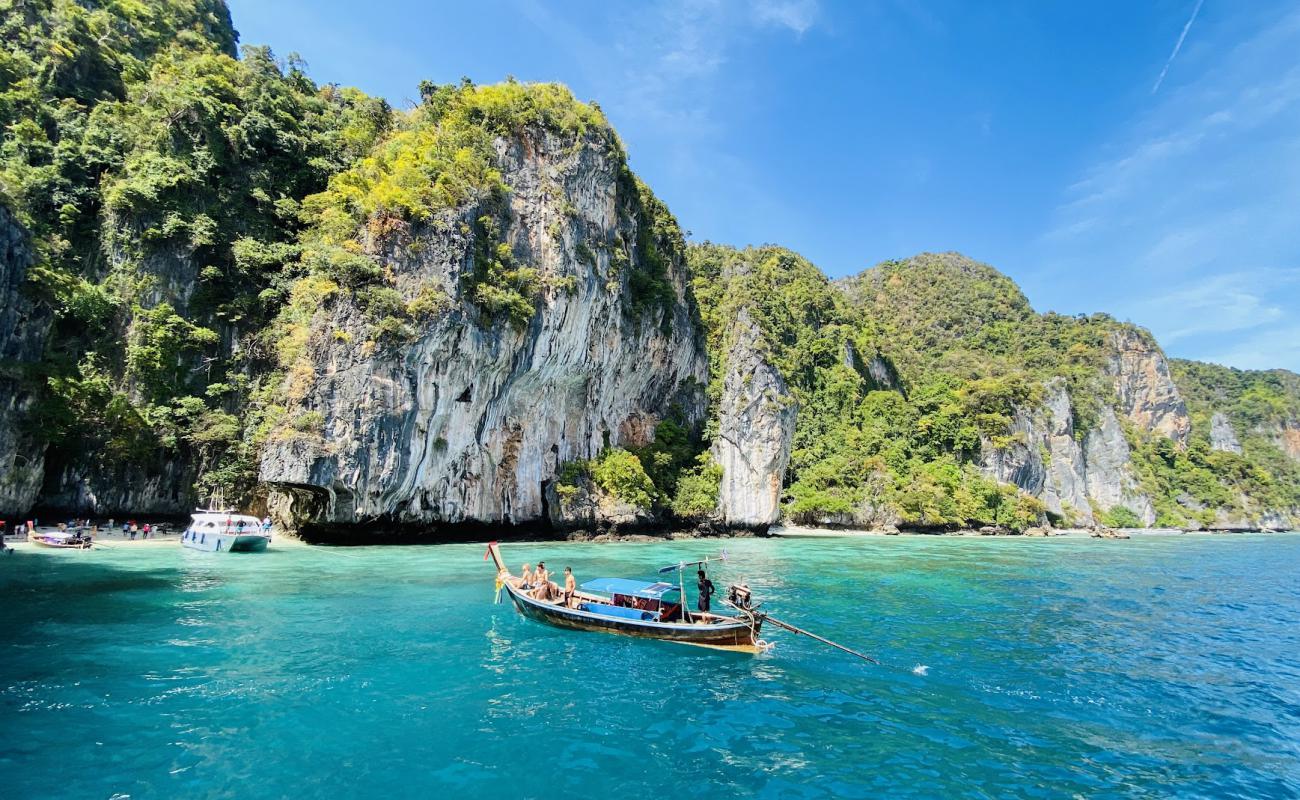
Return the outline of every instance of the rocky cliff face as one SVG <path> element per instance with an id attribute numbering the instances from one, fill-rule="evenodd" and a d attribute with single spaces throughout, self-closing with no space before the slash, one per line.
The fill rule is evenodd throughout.
<path id="1" fill-rule="evenodd" d="M 1069 396 L 1061 379 L 1048 382 L 1042 407 L 1032 410 L 1018 410 L 1011 425 L 1012 445 L 1000 451 L 985 443 L 981 468 L 988 475 L 999 481 L 1013 484 L 1042 500 L 1050 512 L 1076 524 L 1093 524 L 1093 518 L 1086 491 L 1086 469 L 1082 450 L 1075 438 Z"/>
<path id="2" fill-rule="evenodd" d="M 35 502 L 44 474 L 45 445 L 34 432 L 29 417 L 35 397 L 23 374 L 25 367 L 40 358 L 49 329 L 50 319 L 47 311 L 28 297 L 22 290 L 32 258 L 27 233 L 7 209 L 0 205 L 0 513 L 9 518 L 30 508 Z"/>
<path id="3" fill-rule="evenodd" d="M 1293 460 L 1300 461 L 1300 421 L 1294 420 L 1289 420 L 1280 426 L 1273 436 L 1274 441 L 1285 454 Z"/>
<path id="4" fill-rule="evenodd" d="M 1212 450 L 1242 454 L 1242 448 L 1237 437 L 1235 430 L 1227 416 L 1221 412 L 1217 411 L 1212 414 L 1210 424 L 1210 442 Z"/>
<path id="5" fill-rule="evenodd" d="M 712 447 L 712 457 L 724 469 L 719 496 L 719 513 L 726 525 L 764 530 L 779 518 L 781 489 L 789 459 L 797 413 L 797 405 L 780 373 L 764 358 L 760 332 L 746 310 L 742 309 L 733 326 L 719 411 L 719 430 Z"/>
<path id="6" fill-rule="evenodd" d="M 1101 410 L 1099 426 L 1087 432 L 1084 442 L 1087 492 L 1092 502 L 1105 512 L 1120 506 L 1132 510 L 1146 527 L 1155 524 L 1156 515 L 1151 498 L 1140 489 L 1131 465 L 1131 451 L 1119 421 L 1113 409 L 1106 407 Z"/>
<path id="7" fill-rule="evenodd" d="M 1093 512 L 1094 506 L 1104 512 L 1121 505 L 1133 511 L 1149 526 L 1156 518 L 1150 499 L 1140 491 L 1130 465 L 1130 450 L 1114 410 L 1103 408 L 1099 426 L 1086 434 L 1081 445 L 1074 426 L 1070 397 L 1063 380 L 1054 379 L 1046 384 L 1043 403 L 1038 409 L 1018 411 L 1014 416 L 1011 431 L 1013 444 L 999 451 L 986 441 L 981 458 L 982 472 L 999 481 L 1013 484 L 1042 500 L 1049 511 L 1069 524 L 1092 525 L 1098 521 Z"/>
<path id="8" fill-rule="evenodd" d="M 139 514 L 185 516 L 200 502 L 194 484 L 198 474 L 186 447 L 156 448 L 151 454 L 126 461 L 109 461 L 93 448 L 49 448 L 36 502 L 39 507 L 62 512 L 100 516 Z M 192 248 L 174 244 L 145 246 L 140 223 L 118 218 L 105 219 L 106 265 L 109 271 L 131 276 L 140 288 L 135 301 L 146 310 L 164 302 L 183 312 L 199 284 Z M 122 318 L 108 324 L 121 325 L 116 336 L 130 341 L 138 321 L 133 313 L 125 313 Z M 236 337 L 226 337 L 225 346 L 229 347 Z M 127 391 L 136 395 L 136 388 L 127 386 Z"/>
<path id="9" fill-rule="evenodd" d="M 166 453 L 139 463 L 106 464 L 84 457 L 65 464 L 57 456 L 47 459 L 38 503 L 40 507 L 70 513 L 98 516 L 139 514 L 178 516 L 188 515 L 199 502 L 194 486 L 196 475 L 188 460 L 180 454 Z"/>
<path id="10" fill-rule="evenodd" d="M 620 178 L 622 158 L 591 136 L 571 143 L 537 130 L 527 138 L 497 141 L 499 169 L 511 190 L 500 237 L 519 261 L 536 267 L 547 287 L 530 322 L 522 329 L 484 315 L 465 294 L 462 276 L 472 263 L 478 206 L 463 207 L 411 232 L 409 241 L 394 242 L 378 255 L 404 295 L 413 296 L 419 286 L 437 285 L 449 300 L 449 309 L 424 324 L 415 341 L 398 347 L 365 347 L 366 323 L 348 297 L 317 313 L 306 359 L 293 372 L 301 387 L 287 417 L 312 423 L 281 431 L 263 453 L 260 476 L 272 488 L 272 508 L 291 526 L 355 525 L 378 519 L 395 524 L 482 523 L 532 524 L 548 518 L 547 493 L 562 463 L 595 456 L 604 446 L 641 446 L 652 439 L 658 422 L 673 408 L 690 425 L 703 418 L 707 363 L 682 262 L 674 257 L 666 267 L 672 302 L 640 308 L 630 286 L 630 270 L 646 268 L 647 254 L 639 250 L 638 198 Z"/>
<path id="11" fill-rule="evenodd" d="M 1121 411 L 1140 429 L 1160 434 L 1185 445 L 1192 427 L 1185 403 L 1171 375 L 1165 356 L 1150 338 L 1131 328 L 1126 328 L 1112 334 L 1113 353 L 1105 370 L 1113 381 Z"/>

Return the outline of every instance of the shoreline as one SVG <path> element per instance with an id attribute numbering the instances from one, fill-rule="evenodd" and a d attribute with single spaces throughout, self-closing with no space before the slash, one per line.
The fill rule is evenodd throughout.
<path id="1" fill-rule="evenodd" d="M 654 543 L 658 542 L 742 538 L 803 539 L 925 538 L 1002 539 L 1040 539 L 1053 538 L 1086 539 L 1099 538 L 1108 539 L 1166 538 L 1187 536 L 1278 535 L 1298 532 L 1267 529 L 1198 530 L 1191 531 L 1174 528 L 1133 528 L 1115 529 L 1111 535 L 1099 535 L 1097 530 L 1083 528 L 1041 529 L 1036 533 L 966 529 L 938 531 L 899 529 L 876 529 L 798 525 L 775 525 L 762 532 L 745 529 L 710 529 L 706 528 L 666 529 L 659 533 L 648 533 L 644 530 L 621 532 L 611 530 L 593 533 L 586 531 L 557 532 L 554 537 L 502 537 L 502 541 L 524 544 Z M 275 548 L 346 548 L 360 546 L 397 546 L 486 543 L 489 539 L 478 541 L 459 538 L 444 540 L 433 537 L 413 537 L 404 541 L 355 541 L 344 543 L 312 542 L 284 532 L 276 532 L 271 545 Z M 109 550 L 120 549 L 175 547 L 181 542 L 179 533 L 132 539 L 118 532 L 108 533 L 102 531 L 94 535 L 94 546 Z M 26 540 L 26 534 L 9 533 L 4 538 L 4 544 L 13 550 L 31 552 L 55 550 Z M 41 533 L 58 532 L 56 526 L 40 526 L 36 530 Z"/>
<path id="2" fill-rule="evenodd" d="M 1007 539 L 1012 538 L 1030 539 L 1039 538 L 1094 538 L 1095 530 L 1084 528 L 1047 528 L 1045 533 L 1033 534 L 1009 532 L 986 532 L 976 529 L 963 529 L 933 532 L 903 529 L 895 530 L 828 527 L 791 525 L 787 526 L 774 526 L 768 531 L 769 536 L 788 538 L 847 538 L 870 537 L 927 537 Z M 1270 529 L 1209 529 L 1193 531 L 1175 528 L 1118 528 L 1113 531 L 1132 537 L 1223 536 L 1258 534 L 1281 534 L 1295 532 Z"/>

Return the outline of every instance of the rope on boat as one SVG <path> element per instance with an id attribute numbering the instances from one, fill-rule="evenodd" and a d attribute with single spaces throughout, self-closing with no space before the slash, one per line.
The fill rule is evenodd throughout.
<path id="1" fill-rule="evenodd" d="M 775 642 L 768 642 L 759 637 L 758 632 L 758 621 L 755 614 L 750 609 L 742 608 L 724 600 L 724 602 L 740 611 L 741 617 L 749 627 L 751 634 L 751 640 L 760 652 L 768 652 L 774 648 Z"/>

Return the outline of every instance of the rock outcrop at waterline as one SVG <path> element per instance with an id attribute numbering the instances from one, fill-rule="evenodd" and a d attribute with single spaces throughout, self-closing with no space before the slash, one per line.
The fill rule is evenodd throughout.
<path id="1" fill-rule="evenodd" d="M 779 519 L 781 489 L 788 463 L 797 415 L 797 405 L 779 371 L 764 359 L 760 331 L 743 308 L 734 324 L 719 408 L 719 429 L 712 446 L 713 458 L 722 468 L 718 513 L 724 523 L 735 527 L 765 529 Z"/>
<path id="2" fill-rule="evenodd" d="M 385 246 L 377 257 L 405 295 L 432 284 L 448 299 L 448 309 L 422 325 L 414 342 L 393 347 L 360 347 L 368 326 L 351 299 L 344 298 L 316 315 L 306 359 L 294 373 L 306 386 L 288 408 L 287 419 L 313 419 L 309 431 L 286 427 L 268 444 L 261 462 L 261 478 L 273 491 L 272 509 L 290 526 L 356 524 L 378 519 L 395 524 L 483 523 L 525 525 L 548 519 L 547 492 L 565 462 L 592 458 L 607 446 L 642 446 L 651 441 L 661 420 L 671 412 L 693 427 L 703 421 L 706 355 L 680 254 L 664 259 L 662 279 L 672 288 L 667 302 L 643 304 L 630 283 L 633 271 L 653 269 L 641 245 L 653 232 L 638 228 L 649 223 L 619 154 L 589 134 L 573 143 L 545 130 L 533 130 L 525 137 L 497 140 L 498 166 L 510 189 L 500 239 L 520 262 L 533 266 L 546 286 L 533 317 L 523 327 L 486 315 L 466 293 L 463 277 L 475 256 L 479 203 L 459 208 L 412 230 L 408 239 Z"/>

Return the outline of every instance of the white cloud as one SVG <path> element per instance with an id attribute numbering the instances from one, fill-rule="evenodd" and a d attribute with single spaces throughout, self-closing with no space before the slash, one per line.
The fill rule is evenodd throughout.
<path id="1" fill-rule="evenodd" d="M 1300 325 L 1291 324 L 1276 327 L 1224 345 L 1220 348 L 1198 353 L 1196 357 L 1203 360 L 1244 369 L 1272 369 L 1280 367 L 1298 371 L 1300 363 Z"/>
<path id="2" fill-rule="evenodd" d="M 1276 270 L 1265 269 L 1212 275 L 1173 291 L 1145 298 L 1126 309 L 1130 316 L 1151 321 L 1163 330 L 1161 342 L 1170 345 L 1201 335 L 1251 330 L 1286 320 L 1287 311 L 1278 299 L 1282 293 L 1300 284 L 1300 269 Z"/>
<path id="3" fill-rule="evenodd" d="M 754 7 L 755 18 L 761 23 L 786 27 L 801 36 L 814 25 L 819 13 L 819 7 L 816 0 L 761 0 Z"/>
<path id="4" fill-rule="evenodd" d="M 1259 20 L 1254 34 L 1239 42 L 1215 40 L 1216 31 L 1208 22 L 1197 28 L 1198 49 L 1185 48 L 1182 58 L 1190 73 L 1176 88 L 1165 87 L 1158 100 L 1104 145 L 1102 156 L 1066 190 L 1038 244 L 1058 286 L 1080 285 L 1085 277 L 1106 287 L 1097 306 L 1122 310 L 1186 355 L 1246 353 L 1227 344 L 1246 337 L 1264 353 L 1250 358 L 1252 365 L 1272 357 L 1271 366 L 1300 367 L 1300 358 L 1284 339 L 1288 310 L 1300 304 L 1300 231 L 1295 212 L 1300 206 L 1300 68 L 1293 55 L 1300 50 L 1300 11 L 1293 9 L 1276 18 Z"/>

